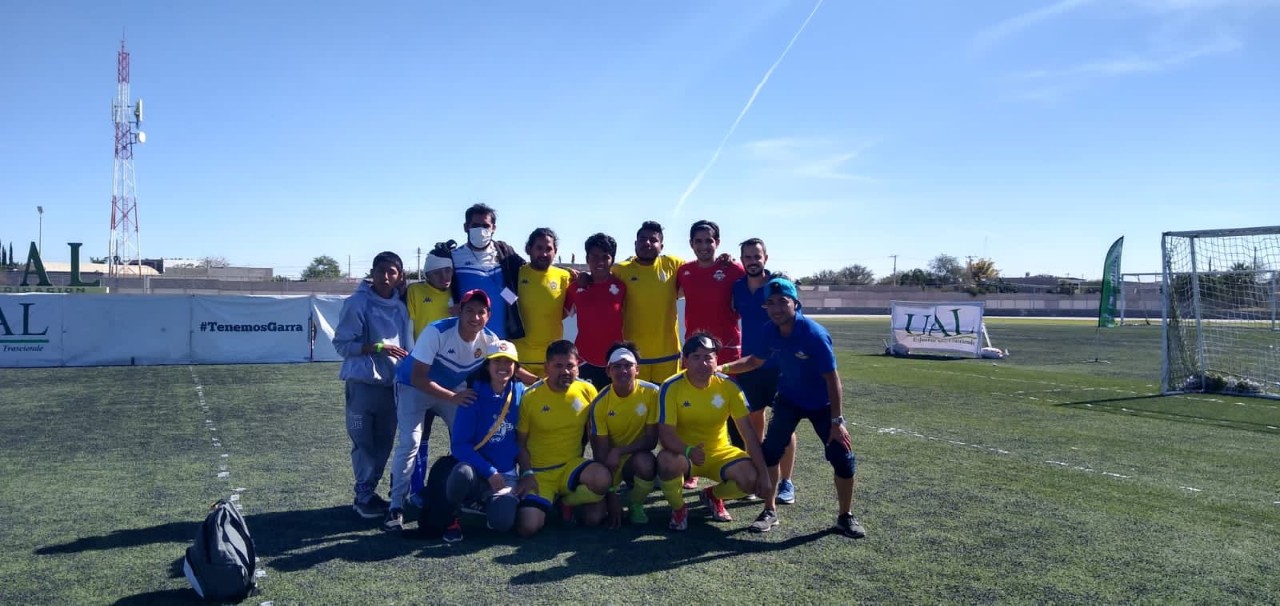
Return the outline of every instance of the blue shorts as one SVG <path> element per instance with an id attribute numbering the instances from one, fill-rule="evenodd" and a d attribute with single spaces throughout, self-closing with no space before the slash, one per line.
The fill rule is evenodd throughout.
<path id="1" fill-rule="evenodd" d="M 743 391 L 749 411 L 754 412 L 762 410 L 772 404 L 776 395 L 779 378 L 779 370 L 774 367 L 763 367 L 734 376 L 735 381 Z"/>

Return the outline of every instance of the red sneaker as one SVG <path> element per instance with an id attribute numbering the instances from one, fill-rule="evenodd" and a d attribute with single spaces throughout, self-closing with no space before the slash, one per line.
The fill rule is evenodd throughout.
<path id="1" fill-rule="evenodd" d="M 686 505 L 672 511 L 672 516 L 669 525 L 669 529 L 677 531 L 685 531 L 688 527 L 688 506 Z"/>
<path id="2" fill-rule="evenodd" d="M 709 508 L 710 517 L 719 522 L 726 522 L 734 520 L 727 510 L 723 499 L 720 499 L 714 496 L 712 487 L 707 487 L 701 491 L 703 501 Z"/>
<path id="3" fill-rule="evenodd" d="M 684 481 L 683 486 L 684 489 L 689 490 L 698 489 L 698 477 L 689 477 Z"/>

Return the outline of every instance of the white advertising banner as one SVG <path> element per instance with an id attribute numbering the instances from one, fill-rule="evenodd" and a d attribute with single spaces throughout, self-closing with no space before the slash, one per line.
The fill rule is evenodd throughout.
<path id="1" fill-rule="evenodd" d="M 316 336 L 312 356 L 312 361 L 341 361 L 342 357 L 337 353 L 332 343 L 342 306 L 347 296 L 343 295 L 316 295 L 311 297 L 312 319 L 316 328 Z"/>
<path id="2" fill-rule="evenodd" d="M 930 354 L 959 355 L 978 357 L 981 352 L 983 340 L 983 303 L 978 301 L 961 303 L 919 303 L 891 301 L 891 342 L 896 352 L 905 347 L 906 353 L 915 354 L 921 353 Z"/>
<path id="3" fill-rule="evenodd" d="M 191 312 L 191 356 L 194 363 L 260 363 L 305 362 L 311 360 L 310 318 L 311 314 L 310 297 L 302 296 L 287 297 L 273 296 L 197 296 L 192 297 Z"/>
<path id="4" fill-rule="evenodd" d="M 45 367 L 61 365 L 63 352 L 63 309 L 65 294 L 21 293 L 17 294 L 0 294 L 0 367 Z"/>
<path id="5" fill-rule="evenodd" d="M 191 346 L 191 295 L 131 295 L 83 294 L 65 297 L 64 312 L 64 350 L 63 363 L 67 366 L 149 365 L 190 363 Z"/>

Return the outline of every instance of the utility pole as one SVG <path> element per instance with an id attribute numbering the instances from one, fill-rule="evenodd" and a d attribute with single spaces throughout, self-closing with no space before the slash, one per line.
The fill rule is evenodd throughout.
<path id="1" fill-rule="evenodd" d="M 351 256 L 349 253 L 348 258 L 348 263 L 347 278 L 350 278 L 352 274 L 351 273 Z"/>
<path id="2" fill-rule="evenodd" d="M 888 256 L 893 259 L 893 269 L 894 287 L 899 285 L 898 273 L 896 268 L 898 255 L 896 254 L 892 254 Z"/>
<path id="3" fill-rule="evenodd" d="M 421 260 L 422 254 L 421 247 L 417 247 L 417 261 L 418 275 L 418 279 L 422 279 L 422 267 Z"/>

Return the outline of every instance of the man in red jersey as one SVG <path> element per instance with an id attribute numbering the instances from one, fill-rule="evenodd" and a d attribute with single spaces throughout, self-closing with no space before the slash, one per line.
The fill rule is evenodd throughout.
<path id="1" fill-rule="evenodd" d="M 721 345 L 717 354 L 720 361 L 726 363 L 738 359 L 741 353 L 741 332 L 739 326 L 739 315 L 733 306 L 733 283 L 746 275 L 742 265 L 726 256 L 718 258 L 716 253 L 720 242 L 720 231 L 717 223 L 700 219 L 690 227 L 690 245 L 697 258 L 680 266 L 677 275 L 677 286 L 685 298 L 684 318 L 686 339 L 700 331 L 714 335 Z"/>
<path id="2" fill-rule="evenodd" d="M 616 254 L 617 245 L 615 239 L 601 232 L 588 237 L 585 244 L 588 273 L 582 278 L 570 284 L 565 303 L 566 310 L 575 314 L 578 330 L 575 340 L 581 359 L 579 378 L 589 381 L 598 389 L 602 389 L 610 383 L 606 368 L 606 352 L 613 343 L 623 340 L 623 310 L 626 293 L 626 284 L 610 273 Z"/>

